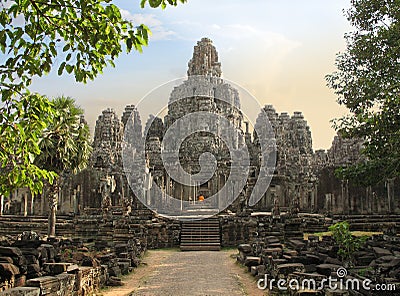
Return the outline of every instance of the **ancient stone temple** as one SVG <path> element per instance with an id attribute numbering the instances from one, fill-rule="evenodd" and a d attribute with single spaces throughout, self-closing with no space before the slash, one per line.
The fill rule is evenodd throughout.
<path id="1" fill-rule="evenodd" d="M 168 102 L 168 113 L 162 121 L 159 117 L 153 121 L 146 136 L 147 140 L 146 151 L 150 166 L 156 183 L 165 190 L 167 194 L 177 199 L 195 202 L 201 196 L 206 199 L 218 193 L 225 184 L 230 170 L 230 160 L 229 149 L 220 137 L 223 133 L 232 144 L 232 149 L 238 153 L 244 146 L 243 115 L 240 110 L 239 92 L 221 79 L 221 68 L 216 50 L 210 39 L 204 38 L 195 46 L 193 57 L 189 62 L 188 79 L 173 89 Z M 204 182 L 196 181 L 194 177 L 195 186 L 188 186 L 174 181 L 169 175 L 159 157 L 157 157 L 164 135 L 163 131 L 168 131 L 169 129 L 174 130 L 171 143 L 167 148 L 171 150 L 179 149 L 179 161 L 185 171 L 191 175 L 199 174 L 201 169 L 199 163 L 202 154 L 206 152 L 212 154 L 218 161 L 216 165 L 216 171 L 210 180 Z M 200 128 L 202 131 L 192 134 L 185 138 L 185 134 L 186 130 Z M 220 199 L 216 199 L 208 206 L 216 208 L 222 207 Z M 236 132 L 228 131 L 226 125 L 227 121 L 237 128 Z M 177 146 L 179 138 L 184 138 L 179 148 Z M 189 120 L 185 121 L 186 115 L 193 115 Z M 168 151 L 164 151 L 167 158 L 171 155 Z M 211 170 L 213 166 L 210 161 L 208 169 Z M 220 119 L 224 118 L 226 122 Z"/>
<path id="2" fill-rule="evenodd" d="M 181 251 L 202 250 L 218 250 L 222 247 L 240 246 L 238 258 L 258 280 L 266 276 L 277 280 L 302 278 L 322 280 L 335 274 L 342 268 L 337 243 L 329 236 L 317 237 L 336 221 L 350 221 L 352 230 L 384 233 L 374 234 L 355 257 L 356 268 L 348 269 L 353 279 L 365 275 L 380 283 L 395 282 L 400 288 L 400 241 L 396 231 L 400 230 L 400 182 L 396 178 L 374 186 L 361 186 L 339 179 L 334 172 L 337 168 L 365 161 L 361 153 L 362 141 L 335 136 L 330 150 L 313 150 L 311 130 L 302 112 L 278 113 L 272 105 L 262 106 L 253 126 L 242 110 L 240 91 L 224 80 L 216 48 L 210 39 L 204 37 L 195 45 L 193 55 L 188 65 L 187 78 L 168 93 L 168 108 L 157 117 L 150 115 L 143 127 L 138 109 L 135 105 L 126 105 L 121 117 L 112 109 L 103 110 L 96 122 L 89 166 L 79 174 L 63 176 L 57 207 L 56 237 L 46 237 L 48 207 L 46 193 L 34 196 L 25 188 L 19 188 L 8 197 L 0 197 L 0 295 L 93 295 L 101 287 L 122 285 L 120 275 L 128 273 L 140 265 L 140 259 L 146 249 L 180 247 Z M 323 291 L 306 291 L 306 295 L 362 295 L 329 291 L 329 286 Z M 256 186 L 262 180 L 270 185 L 265 192 Z M 254 204 L 250 199 L 259 189 L 262 193 Z M 186 219 L 172 219 L 183 213 Z"/>
<path id="3" fill-rule="evenodd" d="M 256 205 L 248 206 L 249 198 L 257 181 L 265 172 L 260 171 L 261 150 L 258 135 L 242 115 L 239 91 L 221 79 L 222 67 L 215 47 L 210 39 L 202 38 L 194 47 L 193 55 L 188 64 L 187 79 L 173 89 L 169 95 L 168 108 L 165 117 L 149 117 L 143 129 L 139 112 L 134 105 L 127 105 L 120 119 L 113 109 L 106 109 L 99 115 L 94 130 L 93 149 L 89 167 L 79 174 L 65 179 L 59 198 L 58 212 L 65 214 L 81 214 L 85 211 L 98 210 L 105 206 L 109 208 L 127 206 L 134 208 L 144 207 L 130 187 L 126 178 L 122 161 L 122 145 L 128 145 L 137 151 L 146 150 L 140 162 L 147 164 L 147 173 L 136 171 L 133 183 L 140 187 L 146 182 L 155 182 L 164 194 L 179 200 L 192 202 L 193 206 L 200 197 L 206 201 L 201 206 L 219 209 L 223 208 L 216 198 L 212 201 L 207 199 L 218 193 L 228 181 L 232 167 L 232 155 L 249 161 L 249 169 L 243 189 L 235 189 L 238 184 L 230 184 L 239 197 L 229 210 L 236 213 L 250 211 L 273 211 L 275 207 L 287 212 L 313 212 L 339 214 L 352 213 L 375 213 L 400 212 L 400 205 L 398 200 L 399 180 L 389 180 L 384 184 L 372 187 L 356 186 L 336 178 L 334 172 L 337 167 L 365 160 L 360 154 L 361 141 L 344 139 L 339 136 L 335 137 L 328 151 L 321 150 L 313 151 L 311 131 L 303 114 L 298 111 L 291 115 L 285 112 L 278 113 L 272 105 L 263 106 L 263 114 L 267 115 L 275 136 L 276 146 L 276 164 L 271 183 L 267 191 Z M 34 200 L 26 190 L 22 189 L 14 192 L 9 200 L 3 202 L 3 213 L 30 214 L 45 214 L 47 210 L 44 199 L 37 195 Z M 186 180 L 177 183 L 172 176 L 178 163 L 182 166 Z M 146 192 L 146 206 L 155 205 L 155 189 L 150 186 Z M 169 166 L 164 163 L 160 153 L 162 149 L 167 160 L 171 160 Z M 200 180 L 214 169 L 215 173 L 204 182 Z M 172 152 L 179 148 L 178 161 Z M 229 130 L 229 124 L 235 127 L 235 131 Z M 187 129 L 193 132 L 189 135 L 184 134 Z M 164 144 L 165 136 L 171 137 Z M 200 166 L 201 160 L 208 165 Z M 248 150 L 248 156 L 244 155 L 244 150 Z M 110 189 L 105 194 L 104 187 Z M 204 116 L 209 113 L 216 116 Z M 183 141 L 175 140 L 182 137 Z"/>
<path id="4" fill-rule="evenodd" d="M 314 211 L 316 204 L 316 178 L 312 166 L 313 158 L 312 141 L 310 129 L 301 112 L 295 112 L 292 117 L 287 113 L 278 114 L 272 105 L 266 105 L 263 110 L 268 116 L 275 133 L 277 148 L 277 159 L 275 173 L 270 187 L 265 196 L 256 207 L 260 209 L 272 209 L 274 202 L 278 202 L 281 208 L 285 209 L 294 208 L 311 211 Z M 257 142 L 257 135 L 254 134 L 255 141 L 252 142 L 254 146 Z M 256 160 L 259 155 L 252 155 Z"/>

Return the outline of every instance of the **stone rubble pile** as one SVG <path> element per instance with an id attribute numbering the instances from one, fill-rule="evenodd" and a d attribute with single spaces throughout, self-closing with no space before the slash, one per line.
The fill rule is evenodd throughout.
<path id="1" fill-rule="evenodd" d="M 140 265 L 140 259 L 147 247 L 138 239 L 133 240 L 110 247 L 108 242 L 100 241 L 83 243 L 82 239 L 49 239 L 45 241 L 36 236 L 34 239 L 21 239 L 13 241 L 7 240 L 1 240 L 0 251 L 0 296 L 29 295 L 66 295 L 88 295 L 105 286 L 117 286 L 122 284 L 119 276 L 127 274 Z"/>
<path id="2" fill-rule="evenodd" d="M 347 268 L 345 277 L 340 277 L 340 272 L 344 267 L 337 254 L 339 248 L 330 236 L 323 236 L 321 240 L 316 236 L 309 236 L 307 240 L 301 238 L 287 238 L 282 241 L 282 237 L 272 236 L 263 237 L 251 244 L 239 244 L 237 260 L 246 267 L 251 274 L 255 276 L 263 288 L 273 288 L 269 291 L 271 295 L 305 295 L 371 295 L 372 290 L 384 286 L 391 291 L 385 293 L 394 293 L 400 289 L 400 238 L 396 236 L 383 234 L 385 235 L 375 235 L 368 239 L 363 246 L 355 255 L 355 264 L 351 268 Z M 342 290 L 329 288 L 328 283 L 329 277 L 338 281 L 343 280 L 344 285 Z M 358 281 L 360 288 L 355 288 L 345 289 L 347 279 Z M 315 287 L 306 284 L 304 288 L 313 288 L 302 290 L 301 284 L 308 281 L 312 280 L 316 283 Z M 291 280 L 298 280 L 293 283 L 300 283 L 299 288 L 291 289 L 289 285 Z M 283 285 L 287 290 L 278 289 L 277 282 L 281 279 L 285 279 Z M 365 289 L 362 284 L 365 279 L 371 281 L 368 286 L 371 290 Z"/>

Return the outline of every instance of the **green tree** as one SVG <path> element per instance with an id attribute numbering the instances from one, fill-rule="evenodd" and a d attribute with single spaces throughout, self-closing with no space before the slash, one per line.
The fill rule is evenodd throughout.
<path id="1" fill-rule="evenodd" d="M 29 187 L 33 194 L 40 193 L 42 189 L 44 179 L 52 183 L 56 174 L 51 171 L 44 170 L 38 167 L 33 163 L 35 159 L 40 152 L 39 143 L 44 129 L 49 125 L 54 111 L 52 103 L 48 101 L 45 97 L 35 94 L 27 94 L 23 100 L 12 100 L 6 101 L 0 110 L 0 194 L 7 196 L 15 189 L 23 187 Z"/>
<path id="2" fill-rule="evenodd" d="M 366 157 L 367 161 L 354 166 L 343 168 L 337 172 L 343 178 L 353 180 L 366 185 L 371 185 L 398 176 L 400 172 L 400 43 L 400 0 L 351 0 L 351 7 L 347 12 L 347 18 L 355 30 L 345 36 L 347 44 L 346 51 L 338 55 L 336 61 L 337 71 L 327 76 L 328 86 L 333 89 L 338 97 L 338 103 L 347 107 L 351 111 L 349 115 L 334 121 L 335 128 L 345 137 L 361 138 L 365 143 L 362 152 Z"/>
<path id="3" fill-rule="evenodd" d="M 51 183 L 56 175 L 53 171 L 44 167 L 38 167 L 33 161 L 40 153 L 40 137 L 44 129 L 50 124 L 49 120 L 57 114 L 52 103 L 43 95 L 31 93 L 29 87 L 33 78 L 42 76 L 55 69 L 60 76 L 64 73 L 74 75 L 77 82 L 85 82 L 95 78 L 108 65 L 114 66 L 115 59 L 124 51 L 129 52 L 133 49 L 139 51 L 148 43 L 150 31 L 144 24 L 135 24 L 122 18 L 120 9 L 109 0 L 0 0 L 0 89 L 1 93 L 0 114 L 0 194 L 7 195 L 15 188 L 29 187 L 33 194 L 41 192 L 44 179 Z M 187 0 L 148 0 L 149 5 L 153 8 L 176 4 Z M 140 5 L 144 7 L 147 1 L 142 0 Z"/>
<path id="4" fill-rule="evenodd" d="M 337 244 L 339 248 L 338 253 L 337 253 L 343 263 L 346 267 L 354 265 L 354 255 L 362 246 L 366 242 L 367 237 L 355 237 L 351 234 L 350 230 L 350 226 L 347 221 L 343 221 L 330 226 L 328 230 L 332 232 L 332 236 Z"/>
<path id="5" fill-rule="evenodd" d="M 56 209 L 58 200 L 59 188 L 62 180 L 67 174 L 76 173 L 82 170 L 87 166 L 91 151 L 90 140 L 90 132 L 87 124 L 83 119 L 83 109 L 76 106 L 73 99 L 66 97 L 61 97 L 53 100 L 53 104 L 56 110 L 51 122 L 46 128 L 43 133 L 42 138 L 39 144 L 40 152 L 35 160 L 35 164 L 39 167 L 56 173 L 57 175 L 53 182 L 48 184 L 48 188 L 47 192 L 49 199 L 50 210 L 49 217 L 49 236 L 55 236 Z"/>

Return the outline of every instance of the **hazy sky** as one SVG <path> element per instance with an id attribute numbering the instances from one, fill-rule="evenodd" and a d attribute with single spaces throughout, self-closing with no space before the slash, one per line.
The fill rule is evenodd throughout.
<path id="1" fill-rule="evenodd" d="M 330 120 L 345 113 L 345 109 L 337 104 L 333 92 L 327 88 L 324 76 L 335 70 L 334 63 L 336 53 L 345 49 L 343 35 L 351 30 L 342 10 L 349 7 L 349 0 L 200 0 L 189 0 L 186 4 L 164 10 L 147 8 L 142 10 L 139 6 L 139 1 L 117 1 L 116 4 L 123 9 L 123 15 L 137 23 L 146 23 L 153 31 L 149 47 L 145 48 L 143 53 L 124 54 L 116 61 L 116 68 L 109 68 L 93 82 L 82 84 L 75 83 L 73 77 L 65 75 L 58 77 L 54 72 L 47 77 L 34 80 L 33 89 L 51 97 L 62 95 L 74 97 L 80 106 L 85 109 L 85 115 L 93 132 L 95 120 L 104 108 L 113 107 L 120 116 L 126 104 L 137 104 L 144 95 L 154 88 L 168 81 L 185 76 L 188 62 L 192 55 L 194 44 L 203 37 L 211 38 L 219 53 L 224 78 L 231 80 L 247 89 L 262 104 L 273 104 L 278 112 L 287 112 L 302 111 L 311 128 L 314 149 L 329 148 L 335 133 L 331 127 Z M 148 120 L 142 116 L 143 125 Z"/>

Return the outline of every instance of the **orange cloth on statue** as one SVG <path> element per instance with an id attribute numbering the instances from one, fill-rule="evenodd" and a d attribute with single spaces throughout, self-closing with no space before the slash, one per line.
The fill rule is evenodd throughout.
<path id="1" fill-rule="evenodd" d="M 200 201 L 204 201 L 205 197 L 204 199 L 204 196 L 200 195 L 202 196 L 199 196 L 198 200 Z"/>

